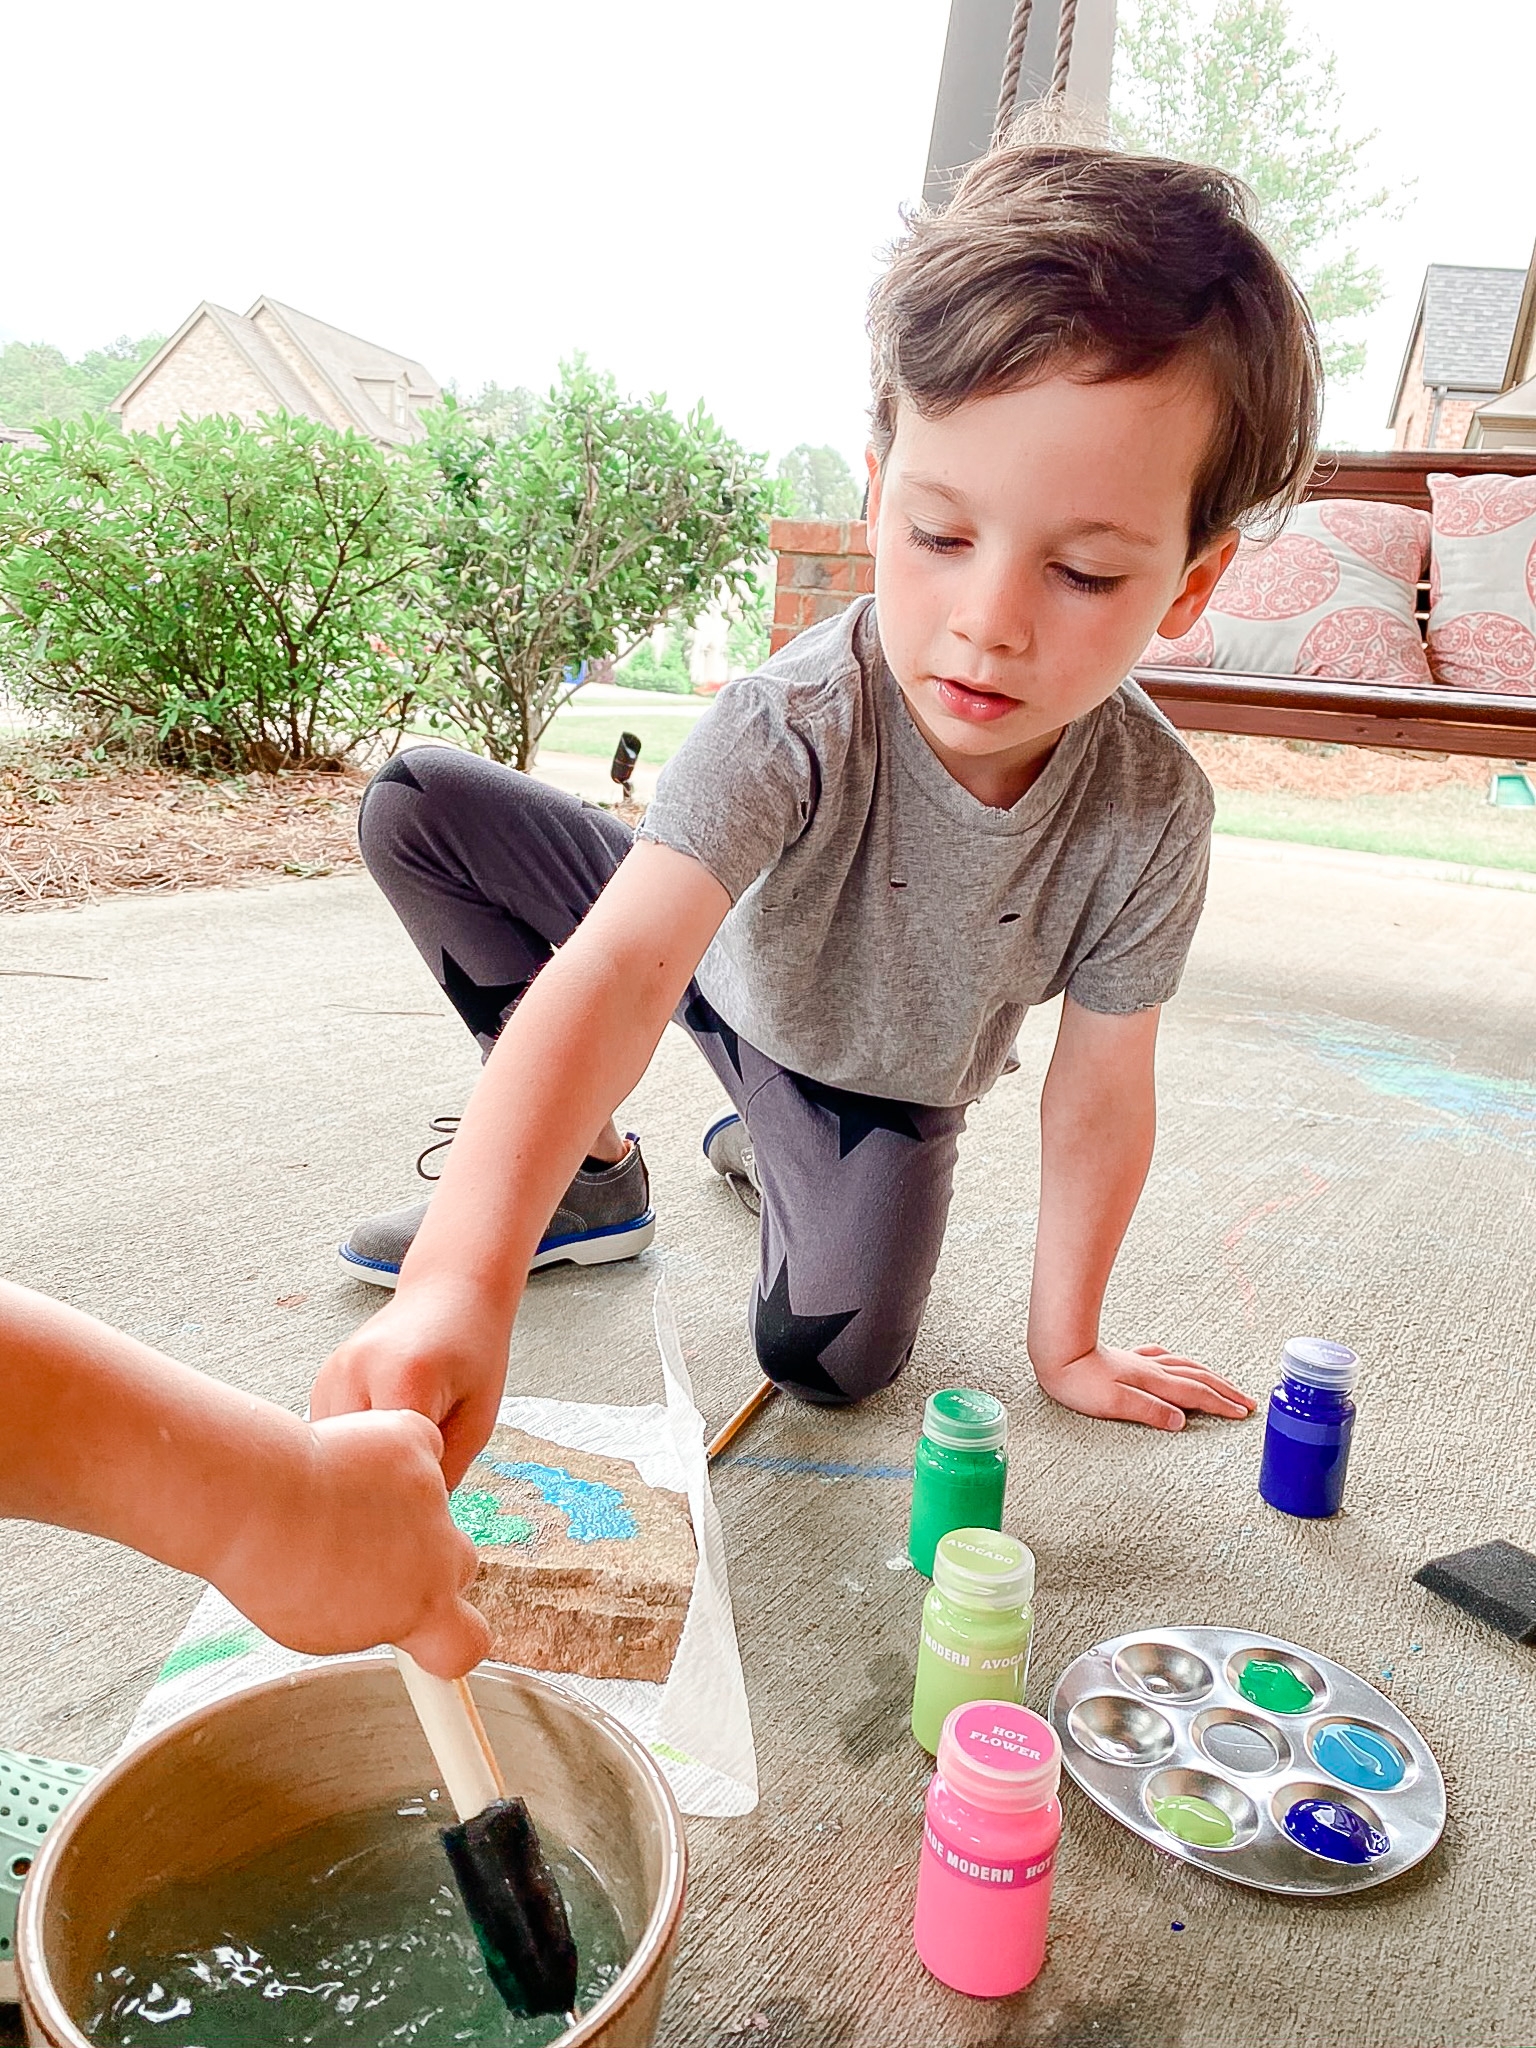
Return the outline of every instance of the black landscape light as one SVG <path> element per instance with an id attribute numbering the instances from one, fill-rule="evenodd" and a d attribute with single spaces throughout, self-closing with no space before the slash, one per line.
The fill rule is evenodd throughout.
<path id="1" fill-rule="evenodd" d="M 620 787 L 625 803 L 632 802 L 631 778 L 641 751 L 641 739 L 630 732 L 622 732 L 610 768 L 611 779 Z"/>

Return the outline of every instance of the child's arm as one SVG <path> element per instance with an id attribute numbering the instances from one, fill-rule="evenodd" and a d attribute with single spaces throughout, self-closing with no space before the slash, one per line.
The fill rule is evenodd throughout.
<path id="1" fill-rule="evenodd" d="M 487 1626 L 460 1596 L 474 1571 L 473 1546 L 451 1524 L 439 1462 L 441 1441 L 430 1421 L 410 1413 L 360 1415 L 316 1425 L 195 1371 L 70 1308 L 18 1286 L 0 1282 L 0 1516 L 38 1521 L 110 1538 L 215 1584 L 256 1626 L 290 1648 L 321 1655 L 398 1642 L 433 1672 L 453 1677 L 473 1667 L 489 1647 Z"/>
<path id="2" fill-rule="evenodd" d="M 540 973 L 499 1036 L 459 1125 L 437 1192 L 404 1262 L 393 1300 L 331 1355 L 312 1390 L 312 1413 L 334 1415 L 375 1406 L 417 1408 L 442 1429 L 446 1478 L 454 1486 L 491 1432 L 504 1385 L 513 1320 L 538 1242 L 595 1135 L 638 1080 L 732 900 L 701 862 L 660 844 L 641 841 L 630 851 L 579 928 Z"/>
<path id="3" fill-rule="evenodd" d="M 1092 1012 L 1066 997 L 1041 1104 L 1041 1190 L 1028 1328 L 1028 1350 L 1040 1384 L 1053 1398 L 1080 1412 L 1178 1430 L 1190 1409 L 1235 1418 L 1251 1412 L 1254 1402 L 1221 1376 L 1155 1344 L 1122 1351 L 1100 1343 L 1100 1312 L 1110 1273 L 1143 1186 L 1152 1156 L 1156 1122 L 1154 1064 L 1158 1009 L 1117 1016 Z"/>

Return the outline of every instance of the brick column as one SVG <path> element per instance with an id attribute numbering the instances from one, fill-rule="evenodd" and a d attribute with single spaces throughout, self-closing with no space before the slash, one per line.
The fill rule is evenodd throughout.
<path id="1" fill-rule="evenodd" d="M 806 627 L 836 615 L 857 595 L 873 591 L 874 564 L 868 550 L 865 523 L 775 519 L 770 526 L 770 545 L 777 558 L 777 585 L 770 649 L 774 653 Z"/>

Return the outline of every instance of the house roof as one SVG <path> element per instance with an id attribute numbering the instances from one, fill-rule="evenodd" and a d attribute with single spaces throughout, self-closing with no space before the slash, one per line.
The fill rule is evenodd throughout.
<path id="1" fill-rule="evenodd" d="M 1536 376 L 1490 400 L 1477 408 L 1475 417 L 1479 420 L 1536 420 Z"/>
<path id="2" fill-rule="evenodd" d="M 403 379 L 413 400 L 429 402 L 441 396 L 441 387 L 423 365 L 264 296 L 252 306 L 245 320 L 254 327 L 257 314 L 264 310 L 280 323 L 362 429 L 375 437 L 403 443 L 418 438 L 414 429 L 400 425 L 377 407 L 363 386 L 365 382 L 393 382 Z"/>
<path id="3" fill-rule="evenodd" d="M 305 417 L 318 417 L 314 395 L 255 318 L 264 311 L 284 332 L 322 385 L 332 393 L 345 415 L 357 428 L 374 439 L 402 445 L 418 438 L 418 428 L 397 422 L 374 403 L 364 382 L 404 382 L 414 403 L 430 402 L 441 395 L 439 384 L 420 363 L 340 330 L 264 296 L 243 316 L 212 302 L 202 302 L 114 399 L 110 410 L 119 411 L 200 320 L 211 320 L 272 393 L 274 408 Z"/>
<path id="4" fill-rule="evenodd" d="M 1422 380 L 1425 386 L 1496 393 L 1501 390 L 1526 278 L 1525 269 L 1437 264 L 1428 267 L 1393 400 L 1391 418 L 1397 417 L 1415 345 L 1422 329 L 1423 338 Z"/>

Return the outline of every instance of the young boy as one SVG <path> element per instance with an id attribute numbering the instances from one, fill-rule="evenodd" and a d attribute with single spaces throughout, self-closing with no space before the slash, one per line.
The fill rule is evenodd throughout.
<path id="1" fill-rule="evenodd" d="M 491 763 L 443 750 L 414 750 L 380 771 L 361 814 L 364 856 L 439 981 L 489 1054 L 432 1205 L 359 1225 L 342 1256 L 399 1291 L 323 1368 L 315 1412 L 412 1404 L 440 1423 L 451 1484 L 492 1424 L 525 1273 L 547 1258 L 625 1256 L 650 1234 L 646 1169 L 610 1114 L 643 1073 L 669 1016 L 692 1034 L 743 1121 L 711 1144 L 717 1165 L 750 1172 L 761 1193 L 761 1261 L 750 1321 L 762 1369 L 803 1400 L 853 1402 L 891 1381 L 910 1354 L 938 1256 L 965 1110 L 996 1080 L 1028 1008 L 1065 994 L 1042 1106 L 1041 1188 L 1026 1348 L 1045 1391 L 1079 1411 L 1178 1430 L 1190 1410 L 1237 1418 L 1253 1403 L 1220 1375 L 1158 1346 L 1119 1350 L 1101 1337 L 1100 1303 L 1153 1153 L 1158 1008 L 1174 993 L 1203 901 L 1213 800 L 1204 776 L 1173 731 L 1124 677 L 1154 632 L 1177 638 L 1197 619 L 1235 548 L 1239 519 L 1295 500 L 1311 471 L 1319 390 L 1316 344 L 1303 301 L 1246 221 L 1243 191 L 1219 171 L 1093 149 L 1007 147 L 974 166 L 946 211 L 914 221 L 873 298 L 874 394 L 868 521 L 876 590 L 727 690 L 663 774 L 640 831 Z"/>
<path id="2" fill-rule="evenodd" d="M 108 1537 L 211 1582 L 266 1633 L 292 1649 L 321 1655 L 398 1643 L 439 1676 L 457 1677 L 485 1656 L 487 1625 L 461 1595 L 475 1571 L 473 1545 L 451 1523 L 440 1464 L 441 1438 L 430 1422 L 413 1412 L 354 1415 L 311 1425 L 265 1401 L 238 1392 L 42 1295 L 0 1281 L 0 1517 L 32 1520 Z"/>

